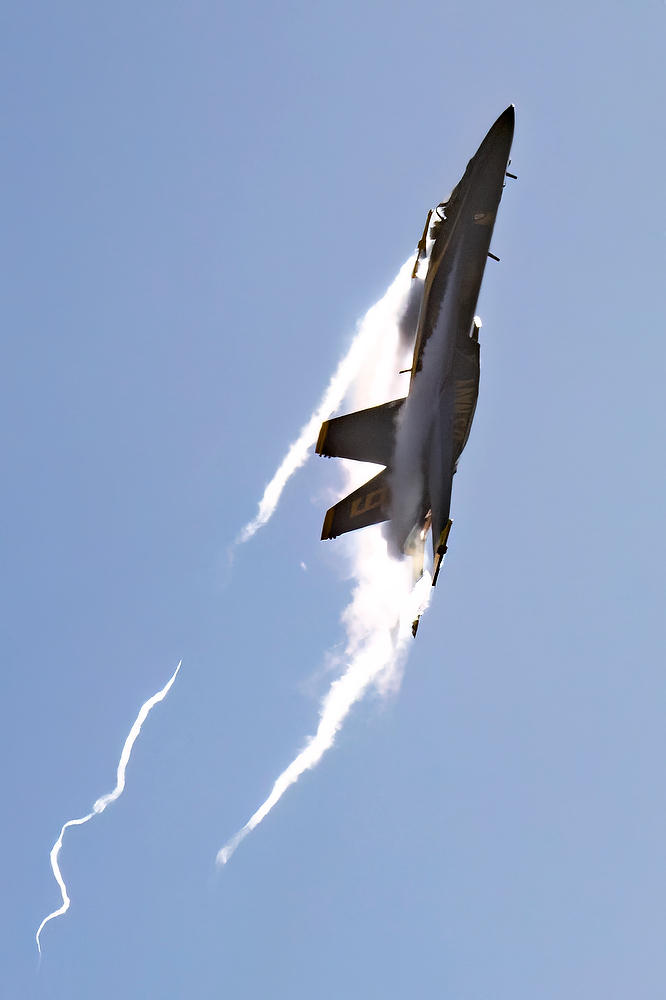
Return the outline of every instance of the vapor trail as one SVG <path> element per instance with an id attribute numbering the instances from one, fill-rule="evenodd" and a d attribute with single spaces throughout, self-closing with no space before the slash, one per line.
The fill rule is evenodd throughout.
<path id="1" fill-rule="evenodd" d="M 268 484 L 259 503 L 256 516 L 241 529 L 235 544 L 241 544 L 253 537 L 255 533 L 269 521 L 277 506 L 284 488 L 291 477 L 306 461 L 310 449 L 316 441 L 321 424 L 338 408 L 349 388 L 385 330 L 388 321 L 393 323 L 397 304 L 404 303 L 413 261 L 411 257 L 405 263 L 381 300 L 366 313 L 346 354 L 339 363 L 318 405 L 288 450 L 286 455 Z"/>
<path id="2" fill-rule="evenodd" d="M 333 745 L 335 738 L 351 709 L 372 685 L 381 693 L 399 685 L 408 645 L 411 641 L 411 626 L 414 619 L 425 610 L 430 596 L 431 577 L 426 573 L 412 591 L 410 580 L 410 567 L 393 559 L 388 555 L 386 542 L 376 529 L 369 529 L 359 548 L 359 559 L 368 558 L 368 569 L 373 568 L 383 574 L 383 578 L 359 579 L 353 598 L 344 615 L 348 636 L 346 652 L 347 667 L 343 674 L 333 682 L 321 705 L 318 728 L 303 749 L 278 777 L 268 797 L 238 832 L 217 854 L 217 864 L 225 864 L 245 837 L 256 828 L 303 773 L 317 765 L 326 751 Z M 373 608 L 368 607 L 373 597 L 379 603 Z M 383 593 L 377 595 L 378 584 Z"/>
<path id="3" fill-rule="evenodd" d="M 347 639 L 343 656 L 332 656 L 341 671 L 322 701 L 317 729 L 294 759 L 278 777 L 269 795 L 241 829 L 217 853 L 217 864 L 225 864 L 245 837 L 259 825 L 285 793 L 305 771 L 315 767 L 329 748 L 353 706 L 372 688 L 382 694 L 399 686 L 411 636 L 411 624 L 425 609 L 430 598 L 431 580 L 427 573 L 413 588 L 410 564 L 390 556 L 381 528 L 377 526 L 351 535 L 347 541 L 351 560 L 351 575 L 355 582 L 352 598 L 342 617 Z M 363 334 L 375 348 L 361 374 L 357 364 L 353 373 L 346 371 L 347 391 L 354 408 L 373 405 L 408 391 L 404 381 L 401 388 L 397 373 L 404 366 L 405 354 L 412 345 L 406 343 L 400 323 L 409 302 L 413 303 L 416 286 L 408 282 L 412 263 L 408 260 L 382 300 L 370 309 L 361 324 L 350 354 Z M 366 464 L 344 462 L 347 493 L 373 474 Z M 329 400 L 326 396 L 325 401 L 303 430 L 298 441 L 314 441 L 322 419 L 330 415 Z M 261 514 L 244 529 L 248 538 L 269 517 L 273 507 L 262 522 Z M 279 468 L 288 470 L 294 445 Z M 344 395 L 337 384 L 338 404 Z M 344 361 L 330 384 L 335 384 Z"/>
<path id="4" fill-rule="evenodd" d="M 142 706 L 123 746 L 117 769 L 116 784 L 114 789 L 96 800 L 90 813 L 83 817 L 67 821 L 63 826 L 58 837 L 51 850 L 50 857 L 52 871 L 61 891 L 62 905 L 43 919 L 36 933 L 36 945 L 41 959 L 40 934 L 49 921 L 67 912 L 71 902 L 59 865 L 59 855 L 62 847 L 64 834 L 69 827 L 82 825 L 89 821 L 94 815 L 101 814 L 109 804 L 117 800 L 125 789 L 125 774 L 134 744 L 139 735 L 144 722 L 153 707 L 165 698 L 174 682 L 181 666 L 182 661 L 180 661 L 171 677 L 164 687 L 150 698 Z"/>

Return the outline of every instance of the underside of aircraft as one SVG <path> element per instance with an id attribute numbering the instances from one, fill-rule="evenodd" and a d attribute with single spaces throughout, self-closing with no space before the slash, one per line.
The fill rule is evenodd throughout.
<path id="1" fill-rule="evenodd" d="M 490 243 L 507 171 L 514 128 L 514 109 L 512 105 L 495 121 L 449 198 L 430 211 L 418 246 L 412 278 L 422 286 L 418 316 L 412 318 L 413 355 L 408 396 L 328 420 L 322 425 L 316 447 L 316 454 L 384 465 L 383 470 L 327 511 L 321 537 L 325 540 L 353 530 L 386 521 L 389 540 L 394 550 L 412 556 L 416 577 L 422 573 L 424 543 L 428 531 L 432 532 L 434 586 L 451 529 L 450 508 L 453 476 L 470 432 L 479 391 L 479 332 L 481 325 L 475 312 L 486 261 L 490 254 Z"/>

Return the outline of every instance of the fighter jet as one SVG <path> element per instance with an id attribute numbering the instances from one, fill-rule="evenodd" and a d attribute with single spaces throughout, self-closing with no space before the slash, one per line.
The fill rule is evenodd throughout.
<path id="1" fill-rule="evenodd" d="M 453 477 L 470 432 L 478 395 L 479 377 L 479 331 L 482 323 L 474 313 L 488 256 L 497 259 L 490 251 L 490 243 L 506 176 L 515 177 L 507 171 L 514 128 L 513 104 L 495 121 L 448 199 L 429 212 L 418 248 L 412 277 L 422 289 L 420 308 L 412 331 L 414 346 L 408 396 L 329 420 L 322 425 L 316 447 L 317 454 L 376 463 L 386 468 L 326 512 L 321 538 L 328 539 L 358 528 L 388 520 L 388 537 L 394 551 L 413 556 L 416 577 L 422 574 L 424 544 L 429 529 L 433 539 L 433 587 L 436 583 L 451 528 L 450 509 Z M 425 268 L 425 279 L 417 277 Z"/>

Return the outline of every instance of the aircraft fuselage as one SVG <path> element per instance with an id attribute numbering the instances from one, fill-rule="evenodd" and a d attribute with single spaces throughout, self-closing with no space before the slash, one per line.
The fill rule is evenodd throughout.
<path id="1" fill-rule="evenodd" d="M 506 173 L 514 128 L 514 109 L 511 105 L 493 124 L 448 200 L 429 213 L 419 245 L 413 275 L 420 285 L 419 270 L 426 269 L 417 321 L 413 319 L 410 305 L 401 324 L 404 334 L 415 336 L 408 397 L 331 419 L 323 423 L 316 448 L 318 454 L 376 463 L 386 468 L 327 511 L 321 538 L 333 538 L 342 533 L 388 520 L 388 538 L 394 552 L 412 555 L 417 574 L 423 564 L 423 548 L 427 530 L 431 528 L 434 558 L 433 584 L 436 580 L 451 524 L 449 517 L 453 475 L 470 431 L 478 395 L 479 375 L 479 327 L 474 316 Z"/>
<path id="2" fill-rule="evenodd" d="M 432 538 L 437 570 L 445 546 L 453 475 L 472 423 L 478 390 L 479 362 L 478 328 L 474 324 L 475 311 L 505 177 L 514 129 L 513 105 L 502 114 L 489 131 L 448 201 L 435 210 L 431 247 L 416 333 L 409 393 L 399 421 L 392 461 L 393 498 L 390 534 L 395 545 L 403 552 L 414 525 L 432 511 Z M 421 480 L 418 501 L 417 490 L 403 488 L 420 476 Z"/>

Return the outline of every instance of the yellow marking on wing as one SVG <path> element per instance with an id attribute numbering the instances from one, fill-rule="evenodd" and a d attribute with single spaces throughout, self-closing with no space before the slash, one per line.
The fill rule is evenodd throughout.
<path id="1" fill-rule="evenodd" d="M 367 512 L 381 507 L 388 499 L 388 491 L 386 487 L 381 487 L 357 498 L 351 503 L 350 514 L 351 518 L 359 517 Z"/>

